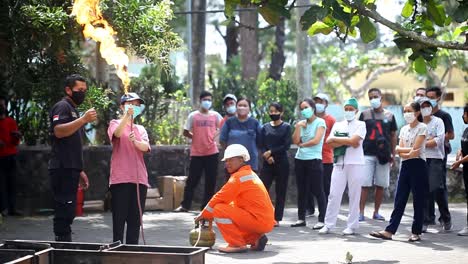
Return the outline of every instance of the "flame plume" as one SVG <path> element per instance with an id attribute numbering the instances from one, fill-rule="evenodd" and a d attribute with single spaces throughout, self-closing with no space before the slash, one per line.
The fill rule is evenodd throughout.
<path id="1" fill-rule="evenodd" d="M 103 18 L 99 6 L 100 0 L 75 0 L 72 11 L 72 15 L 76 17 L 77 22 L 84 27 L 83 33 L 86 38 L 90 38 L 97 42 L 101 43 L 100 50 L 101 55 L 109 65 L 114 65 L 117 71 L 117 75 L 121 80 L 124 86 L 125 92 L 127 94 L 130 81 L 129 74 L 127 70 L 129 59 L 125 52 L 124 48 L 116 46 L 114 36 L 117 32 L 113 30 L 112 26 Z"/>

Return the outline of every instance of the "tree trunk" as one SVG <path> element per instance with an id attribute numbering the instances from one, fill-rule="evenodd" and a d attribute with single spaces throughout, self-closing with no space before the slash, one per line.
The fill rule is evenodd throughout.
<path id="1" fill-rule="evenodd" d="M 312 97 L 312 86 L 311 79 L 312 73 L 311 62 L 310 41 L 307 32 L 301 30 L 300 18 L 308 8 L 306 7 L 296 8 L 296 55 L 297 59 L 296 74 L 296 78 L 298 93 L 298 100 L 303 100 L 301 99 Z M 311 4 L 309 0 L 298 0 L 297 3 L 298 6 L 307 5 Z"/>
<path id="2" fill-rule="evenodd" d="M 226 62 L 230 61 L 232 57 L 238 55 L 239 46 L 238 35 L 238 28 L 233 21 L 226 28 L 226 34 L 224 38 L 225 39 L 226 49 Z"/>
<path id="3" fill-rule="evenodd" d="M 285 39 L 285 18 L 281 16 L 279 24 L 276 26 L 275 37 L 275 48 L 272 53 L 272 59 L 269 70 L 269 77 L 275 80 L 280 80 L 284 65 L 285 61 L 284 49 Z"/>
<path id="4" fill-rule="evenodd" d="M 206 17 L 205 13 L 192 13 L 191 34 L 192 38 L 191 49 L 191 55 L 192 81 L 192 88 L 191 99 L 193 107 L 197 107 L 199 103 L 199 97 L 201 93 L 205 88 L 204 81 L 205 83 L 205 48 L 206 26 Z M 192 11 L 206 11 L 207 2 L 206 0 L 192 0 Z"/>
<path id="5" fill-rule="evenodd" d="M 240 37 L 242 68 L 242 76 L 244 80 L 256 80 L 259 72 L 259 59 L 258 36 L 258 30 L 257 26 L 258 22 L 258 13 L 255 9 L 251 11 L 246 11 L 240 12 Z"/>

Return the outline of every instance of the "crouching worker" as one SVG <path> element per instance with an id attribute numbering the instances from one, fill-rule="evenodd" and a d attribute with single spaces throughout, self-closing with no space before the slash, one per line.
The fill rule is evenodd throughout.
<path id="1" fill-rule="evenodd" d="M 224 239 L 229 244 L 224 247 L 219 247 L 219 252 L 232 253 L 238 253 L 247 251 L 247 245 L 250 245 L 250 250 L 263 251 L 268 240 L 265 234 L 269 232 L 273 229 L 275 223 L 274 216 L 274 209 L 269 195 L 262 182 L 249 165 L 245 165 L 250 158 L 248 150 L 243 146 L 239 144 L 232 144 L 226 148 L 222 161 L 225 161 L 226 168 L 230 175 L 228 182 L 215 194 L 202 211 L 195 221 L 199 221 L 203 219 L 214 219 Z"/>

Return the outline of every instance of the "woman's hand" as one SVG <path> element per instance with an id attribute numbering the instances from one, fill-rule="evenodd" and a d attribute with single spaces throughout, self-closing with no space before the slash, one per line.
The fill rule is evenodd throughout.
<path id="1" fill-rule="evenodd" d="M 307 125 L 306 120 L 302 120 L 300 121 L 295 124 L 295 128 L 299 128 L 301 127 L 306 128 Z"/>
<path id="2" fill-rule="evenodd" d="M 460 160 L 458 160 L 454 162 L 451 167 L 452 170 L 459 168 L 461 164 Z"/>
<path id="3" fill-rule="evenodd" d="M 80 174 L 79 185 L 83 190 L 87 190 L 89 187 L 89 181 L 87 176 L 85 172 L 83 171 L 81 171 Z"/>
<path id="4" fill-rule="evenodd" d="M 134 131 L 130 132 L 129 136 L 129 140 L 133 143 L 135 143 L 136 139 Z"/>
<path id="5" fill-rule="evenodd" d="M 269 150 L 263 153 L 263 157 L 266 161 L 267 160 L 271 157 L 271 150 Z"/>

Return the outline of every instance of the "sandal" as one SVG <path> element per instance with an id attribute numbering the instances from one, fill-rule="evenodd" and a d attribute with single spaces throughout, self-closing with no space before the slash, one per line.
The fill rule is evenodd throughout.
<path id="1" fill-rule="evenodd" d="M 413 234 L 412 234 L 408 240 L 410 242 L 416 242 L 421 240 L 421 237 L 419 235 Z"/>
<path id="2" fill-rule="evenodd" d="M 385 240 L 392 240 L 392 237 L 391 236 L 389 237 L 383 234 L 382 231 L 374 231 L 369 234 L 369 235 L 373 237 L 378 238 Z"/>

